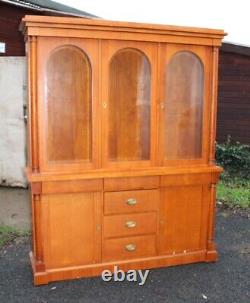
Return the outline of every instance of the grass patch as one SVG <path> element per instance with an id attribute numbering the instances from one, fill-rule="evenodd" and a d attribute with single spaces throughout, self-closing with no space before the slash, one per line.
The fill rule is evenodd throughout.
<path id="1" fill-rule="evenodd" d="M 226 180 L 222 180 L 218 183 L 217 190 L 217 199 L 225 204 L 230 207 L 250 208 L 250 180 L 239 179 L 235 178 L 237 179 Z"/>
<path id="2" fill-rule="evenodd" d="M 216 160 L 217 164 L 223 167 L 224 171 L 221 176 L 221 180 L 218 185 L 217 190 L 217 199 L 227 206 L 231 207 L 246 208 L 250 208 L 250 145 L 241 144 L 241 143 L 234 140 L 228 135 L 227 141 L 216 145 Z"/>
<path id="3" fill-rule="evenodd" d="M 16 238 L 21 236 L 25 236 L 29 235 L 29 232 L 27 231 L 21 231 L 15 228 L 7 226 L 0 226 L 0 249 L 4 246 L 10 243 L 16 239 Z"/>

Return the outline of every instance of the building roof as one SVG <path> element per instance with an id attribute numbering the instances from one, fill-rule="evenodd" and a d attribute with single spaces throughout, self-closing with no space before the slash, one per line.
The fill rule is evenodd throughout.
<path id="1" fill-rule="evenodd" d="M 224 52 L 235 53 L 241 55 L 250 56 L 250 46 L 249 46 L 238 44 L 226 42 L 223 42 L 220 50 Z"/>
<path id="2" fill-rule="evenodd" d="M 48 14 L 57 15 L 63 15 L 80 17 L 93 18 L 98 18 L 98 17 L 89 13 L 80 10 L 54 1 L 48 0 L 0 0 L 0 2 L 1 2 L 12 5 L 30 9 L 31 10 L 43 12 Z"/>

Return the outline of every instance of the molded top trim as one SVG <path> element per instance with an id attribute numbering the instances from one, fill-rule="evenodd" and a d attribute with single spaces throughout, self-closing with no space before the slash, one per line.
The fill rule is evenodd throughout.
<path id="1" fill-rule="evenodd" d="M 71 17 L 58 17 L 44 16 L 26 15 L 22 20 L 20 27 L 23 33 L 30 35 L 29 32 L 27 33 L 27 28 L 33 27 L 40 28 L 46 28 L 79 29 L 104 31 L 119 32 L 140 33 L 149 34 L 172 35 L 177 35 L 208 38 L 217 39 L 221 40 L 226 34 L 223 30 L 219 29 L 213 29 L 190 27 L 167 25 L 142 23 L 130 22 L 112 21 L 96 19 L 75 18 Z"/>

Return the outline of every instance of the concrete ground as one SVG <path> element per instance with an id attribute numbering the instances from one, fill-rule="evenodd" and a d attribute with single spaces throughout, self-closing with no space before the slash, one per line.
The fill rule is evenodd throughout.
<path id="1" fill-rule="evenodd" d="M 30 219 L 31 217 L 30 212 L 29 193 L 27 189 L 18 188 L 4 187 L 0 187 L 0 226 L 5 225 L 17 228 L 23 230 L 30 230 Z"/>
<path id="2" fill-rule="evenodd" d="M 217 240 L 220 257 L 219 262 L 207 264 L 203 263 L 151 270 L 144 286 L 140 286 L 134 282 L 103 282 L 100 277 L 50 283 L 49 285 L 34 287 L 32 283 L 32 277 L 28 257 L 30 246 L 29 238 L 20 239 L 14 244 L 0 251 L 0 303 L 67 303 L 130 302 L 145 302 L 194 303 L 210 302 L 217 303 L 250 303 L 250 219 L 222 209 L 217 216 Z"/>

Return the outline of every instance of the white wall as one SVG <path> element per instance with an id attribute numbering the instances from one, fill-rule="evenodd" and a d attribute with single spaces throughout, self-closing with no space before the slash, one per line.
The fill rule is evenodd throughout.
<path id="1" fill-rule="evenodd" d="M 25 140 L 25 126 L 23 118 L 23 105 L 26 104 L 26 95 L 27 91 L 26 86 L 26 57 L 0 57 L 0 185 L 19 186 L 25 187 L 27 184 L 23 171 L 25 164 Z"/>

